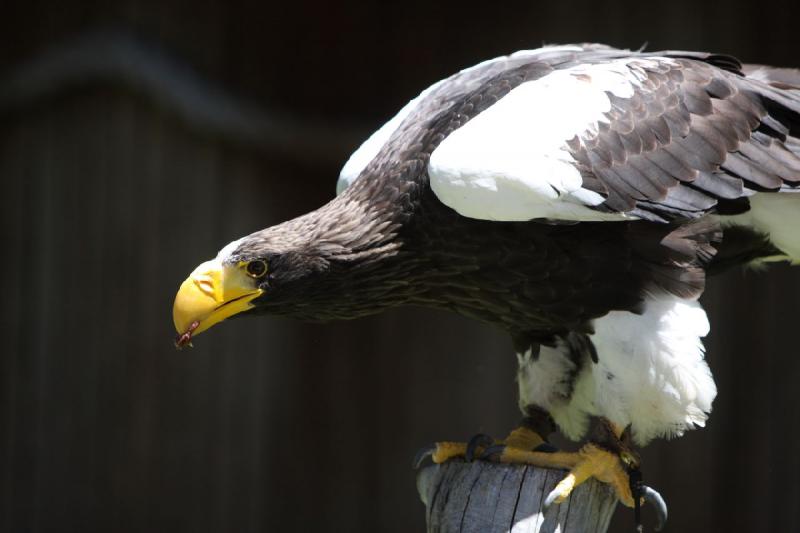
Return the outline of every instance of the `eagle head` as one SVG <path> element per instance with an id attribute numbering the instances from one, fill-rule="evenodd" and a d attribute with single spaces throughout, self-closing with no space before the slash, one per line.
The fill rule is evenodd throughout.
<path id="1" fill-rule="evenodd" d="M 173 321 L 177 332 L 176 347 L 181 348 L 190 344 L 192 337 L 233 316 L 246 312 L 275 312 L 282 301 L 286 304 L 298 287 L 309 287 L 308 278 L 324 273 L 329 264 L 320 251 L 298 242 L 287 242 L 285 236 L 290 233 L 279 227 L 273 227 L 234 241 L 223 248 L 214 259 L 204 262 L 194 269 L 180 287 L 176 295 L 173 308 Z"/>
<path id="2" fill-rule="evenodd" d="M 199 265 L 180 286 L 173 307 L 173 321 L 178 334 L 176 344 L 179 348 L 190 344 L 192 337 L 229 318 L 243 313 L 274 314 L 294 317 L 308 321 L 323 321 L 352 318 L 376 312 L 383 308 L 405 302 L 408 298 L 407 283 L 396 281 L 408 279 L 407 265 L 396 260 L 400 242 L 396 240 L 396 224 L 390 224 L 343 201 L 340 197 L 322 208 L 297 218 L 257 232 L 232 242 L 220 250 L 216 257 Z"/>

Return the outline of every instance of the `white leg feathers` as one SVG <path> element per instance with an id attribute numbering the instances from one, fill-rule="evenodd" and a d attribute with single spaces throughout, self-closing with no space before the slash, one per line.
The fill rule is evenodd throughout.
<path id="1" fill-rule="evenodd" d="M 549 411 L 566 436 L 575 439 L 585 435 L 589 416 L 602 416 L 621 426 L 631 425 L 635 441 L 642 445 L 656 437 L 668 437 L 680 435 L 686 430 L 705 423 L 716 393 L 716 387 L 705 359 L 701 339 L 710 331 L 707 317 L 699 303 L 669 295 L 661 295 L 648 298 L 644 313 L 640 315 L 627 312 L 613 312 L 595 321 L 595 332 L 590 338 L 596 349 L 599 361 L 580 364 L 578 372 L 572 358 L 565 354 L 565 344 L 560 343 L 554 348 L 543 348 L 538 358 L 520 356 L 519 380 L 521 405 L 535 404 Z"/>
<path id="2" fill-rule="evenodd" d="M 530 351 L 518 356 L 519 367 L 517 379 L 519 386 L 519 404 L 524 413 L 526 406 L 535 405 L 546 410 L 556 421 L 562 433 L 575 441 L 587 432 L 589 424 L 589 415 L 582 410 L 571 407 L 576 394 L 576 380 L 583 373 L 579 370 L 592 364 L 590 360 L 577 363 L 569 356 L 567 344 L 560 340 L 556 347 L 542 346 L 537 356 Z"/>
<path id="3" fill-rule="evenodd" d="M 642 316 L 624 312 L 613 312 L 595 322 L 596 334 L 591 337 L 600 355 L 600 361 L 592 373 L 595 390 L 595 408 L 599 414 L 622 426 L 632 425 L 634 439 L 641 445 L 656 437 L 681 435 L 685 430 L 704 425 L 716 393 L 716 387 L 705 359 L 701 338 L 709 332 L 709 324 L 705 313 L 698 302 L 685 300 L 672 296 L 660 296 L 649 300 Z"/>

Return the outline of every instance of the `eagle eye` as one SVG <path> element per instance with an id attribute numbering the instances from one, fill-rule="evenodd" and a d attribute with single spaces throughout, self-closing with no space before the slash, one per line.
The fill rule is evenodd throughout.
<path id="1" fill-rule="evenodd" d="M 261 260 L 254 260 L 249 262 L 248 262 L 245 268 L 248 275 L 253 278 L 261 278 L 266 274 L 267 270 L 267 265 L 265 261 Z"/>

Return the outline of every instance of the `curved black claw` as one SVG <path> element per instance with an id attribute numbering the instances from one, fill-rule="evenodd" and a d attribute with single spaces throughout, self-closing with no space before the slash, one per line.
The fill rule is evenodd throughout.
<path id="1" fill-rule="evenodd" d="M 480 458 L 482 460 L 491 460 L 494 456 L 498 456 L 502 454 L 506 448 L 506 444 L 493 444 L 485 449 Z"/>
<path id="2" fill-rule="evenodd" d="M 469 441 L 466 448 L 465 456 L 466 462 L 473 462 L 477 448 L 480 447 L 486 448 L 494 444 L 494 439 L 488 435 L 479 433 L 472 437 Z"/>
<path id="3" fill-rule="evenodd" d="M 427 457 L 431 457 L 436 450 L 436 444 L 431 444 L 421 449 L 415 454 L 412 465 L 413 469 L 418 470 Z"/>
<path id="4" fill-rule="evenodd" d="M 649 503 L 655 508 L 657 516 L 657 524 L 654 529 L 660 532 L 666 523 L 668 516 L 668 511 L 666 503 L 662 496 L 654 489 L 646 485 L 642 485 L 641 491 L 645 501 Z"/>

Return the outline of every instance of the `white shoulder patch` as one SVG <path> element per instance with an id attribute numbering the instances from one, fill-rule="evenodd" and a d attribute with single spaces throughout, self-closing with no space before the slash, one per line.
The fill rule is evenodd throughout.
<path id="1" fill-rule="evenodd" d="M 341 194 L 360 174 L 378 153 L 383 146 L 404 120 L 419 103 L 424 98 L 451 78 L 446 78 L 430 86 L 407 104 L 390 120 L 368 138 L 350 157 L 342 169 L 337 184 L 336 194 Z M 566 46 L 552 46 L 531 50 L 524 50 L 516 52 L 508 56 L 501 56 L 484 61 L 460 71 L 460 73 L 470 72 L 501 60 L 531 57 L 544 53 L 559 51 L 580 51 L 582 47 L 575 45 Z"/>
<path id="2" fill-rule="evenodd" d="M 498 102 L 447 137 L 431 155 L 429 170 L 432 188 L 440 200 L 464 216 L 488 220 L 521 221 L 539 218 L 570 220 L 618 220 L 632 218 L 622 214 L 601 213 L 586 207 L 602 204 L 602 196 L 582 188 L 582 179 L 565 143 L 576 135 L 597 129 L 611 107 L 608 93 L 624 98 L 630 98 L 642 82 L 640 65 L 648 60 L 624 59 L 596 65 L 582 65 L 553 72 L 537 80 L 524 83 L 512 90 Z"/>

